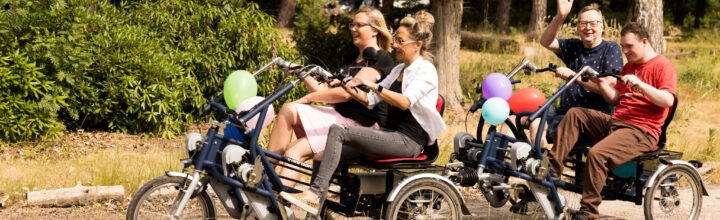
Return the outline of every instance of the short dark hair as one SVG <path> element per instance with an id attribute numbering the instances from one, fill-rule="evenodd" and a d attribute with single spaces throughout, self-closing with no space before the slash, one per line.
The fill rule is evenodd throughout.
<path id="1" fill-rule="evenodd" d="M 625 36 L 627 33 L 631 33 L 635 34 L 638 39 L 639 40 L 643 40 L 641 39 L 646 38 L 651 44 L 651 40 L 648 33 L 647 29 L 638 23 L 634 22 L 630 22 L 626 24 L 622 28 L 621 32 L 621 36 Z"/>

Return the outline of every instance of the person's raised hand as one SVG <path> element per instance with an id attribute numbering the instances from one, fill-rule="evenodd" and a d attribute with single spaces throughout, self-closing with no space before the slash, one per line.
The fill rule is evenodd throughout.
<path id="1" fill-rule="evenodd" d="M 557 11 L 557 15 L 560 16 L 564 18 L 569 14 L 574 0 L 557 0 L 557 5 L 558 7 Z"/>

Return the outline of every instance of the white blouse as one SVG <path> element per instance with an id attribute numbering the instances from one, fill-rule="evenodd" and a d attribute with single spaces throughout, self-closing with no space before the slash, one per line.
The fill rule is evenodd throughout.
<path id="1" fill-rule="evenodd" d="M 402 94 L 408 98 L 410 102 L 410 111 L 414 117 L 426 132 L 429 137 L 429 144 L 433 144 L 442 131 L 446 129 L 446 126 L 436 107 L 438 96 L 438 78 L 436 69 L 432 63 L 423 59 L 422 57 L 418 57 L 415 61 L 404 70 L 404 77 L 402 81 Z M 393 68 L 391 72 L 384 80 L 378 84 L 385 88 L 390 88 L 392 83 L 396 81 L 405 66 L 404 62 Z M 378 95 L 371 91 L 367 94 L 368 102 L 368 107 L 371 108 L 382 100 Z"/>

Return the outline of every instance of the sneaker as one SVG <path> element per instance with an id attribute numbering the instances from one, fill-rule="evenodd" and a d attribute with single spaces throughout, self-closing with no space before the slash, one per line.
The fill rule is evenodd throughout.
<path id="1" fill-rule="evenodd" d="M 555 181 L 559 181 L 561 180 L 561 176 L 560 175 L 553 172 L 550 172 L 551 180 Z"/>
<path id="2" fill-rule="evenodd" d="M 571 220 L 588 220 L 590 219 L 585 212 L 581 211 L 577 211 L 575 212 L 570 214 L 571 216 Z"/>

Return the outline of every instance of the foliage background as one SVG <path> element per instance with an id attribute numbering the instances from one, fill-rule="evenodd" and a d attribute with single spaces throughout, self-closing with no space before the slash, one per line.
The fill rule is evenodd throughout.
<path id="1" fill-rule="evenodd" d="M 117 1 L 69 0 L 4 0 L 0 4 L 5 6 L 1 12 L 0 30 L 2 57 L 0 74 L 8 75 L 0 86 L 0 108 L 8 113 L 0 117 L 0 138 L 7 141 L 25 140 L 52 136 L 65 127 L 69 129 L 106 129 L 129 133 L 152 132 L 162 136 L 171 136 L 185 130 L 186 124 L 201 120 L 201 107 L 221 91 L 223 79 L 234 69 L 251 70 L 275 56 L 290 58 L 296 56 L 296 51 L 279 41 L 272 41 L 279 36 L 271 27 L 276 23 L 273 17 L 261 11 L 256 3 L 236 0 L 196 1 L 191 0 Z M 259 95 L 266 96 L 275 89 L 283 76 L 277 72 L 268 72 L 260 76 L 268 82 L 259 84 Z M 302 93 L 301 89 L 285 97 L 292 99 Z"/>

